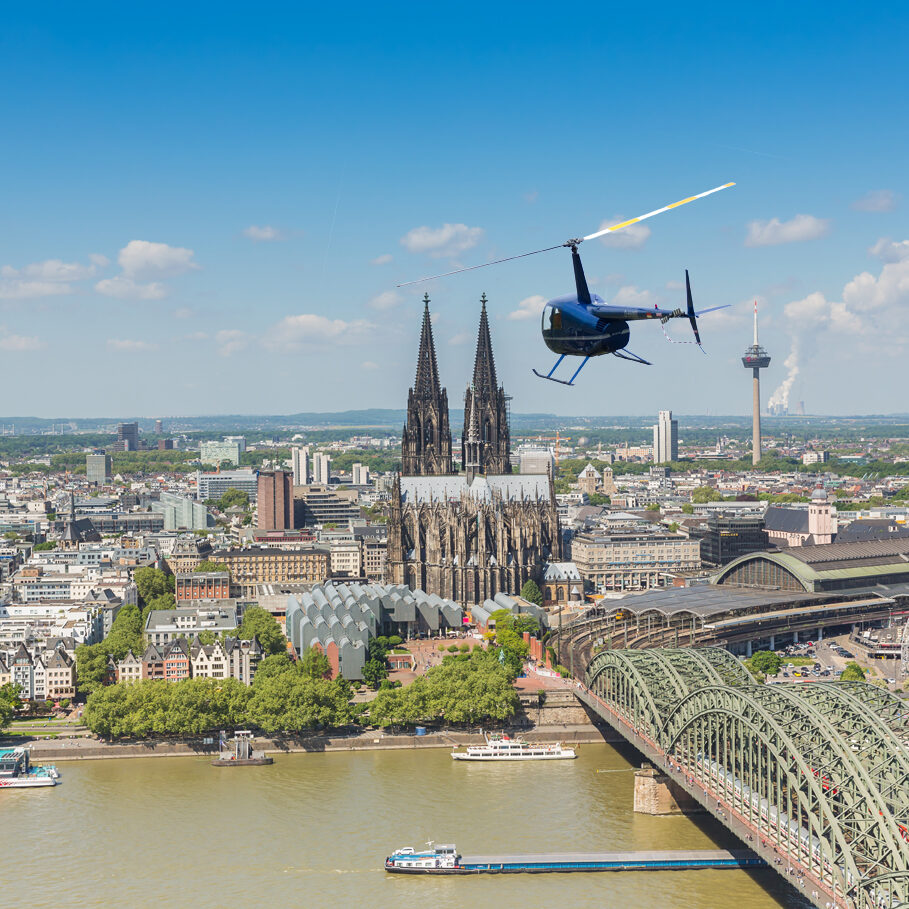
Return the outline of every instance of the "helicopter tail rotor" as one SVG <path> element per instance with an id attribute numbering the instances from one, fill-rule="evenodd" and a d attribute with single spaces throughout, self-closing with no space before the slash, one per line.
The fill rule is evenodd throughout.
<path id="1" fill-rule="evenodd" d="M 689 276 L 687 268 L 686 271 L 687 316 L 689 320 L 696 342 L 699 348 L 704 352 L 699 332 L 696 315 L 694 308 Z"/>

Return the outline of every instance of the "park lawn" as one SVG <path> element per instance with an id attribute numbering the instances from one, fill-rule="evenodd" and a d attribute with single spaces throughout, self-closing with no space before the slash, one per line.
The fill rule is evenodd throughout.
<path id="1" fill-rule="evenodd" d="M 808 665 L 814 665 L 815 662 L 819 662 L 815 658 L 809 657 L 783 657 L 783 666 L 791 664 L 797 667 Z"/>

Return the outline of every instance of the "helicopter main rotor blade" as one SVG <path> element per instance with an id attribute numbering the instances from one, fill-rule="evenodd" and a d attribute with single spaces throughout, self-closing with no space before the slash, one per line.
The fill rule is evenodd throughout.
<path id="1" fill-rule="evenodd" d="M 408 286 L 460 273 L 510 261 L 521 258 L 545 252 L 563 248 L 565 244 L 558 244 L 558 245 L 538 250 L 512 256 L 489 262 L 457 269 L 447 272 L 410 281 L 397 284 L 396 287 L 401 287 Z"/>
<path id="2" fill-rule="evenodd" d="M 733 181 L 694 196 L 689 197 L 643 215 L 612 226 L 581 238 L 573 239 L 557 245 L 480 264 L 456 269 L 442 273 L 396 284 L 397 288 L 418 284 L 424 282 L 490 266 L 566 247 L 575 247 L 583 241 L 594 239 L 619 230 L 664 212 L 678 207 L 735 185 Z"/>
<path id="3" fill-rule="evenodd" d="M 598 238 L 612 232 L 614 232 L 662 213 L 678 207 L 735 185 L 734 181 L 671 204 L 638 217 L 622 222 L 581 238 L 580 239 L 584 241 Z"/>

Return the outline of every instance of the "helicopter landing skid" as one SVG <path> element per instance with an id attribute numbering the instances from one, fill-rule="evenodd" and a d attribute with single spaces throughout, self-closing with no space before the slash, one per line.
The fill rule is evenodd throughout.
<path id="1" fill-rule="evenodd" d="M 613 353 L 616 357 L 644 365 L 653 365 L 652 363 L 634 354 L 626 349 L 622 351 L 614 351 Z"/>
<path id="2" fill-rule="evenodd" d="M 551 369 L 548 374 L 543 374 L 534 369 L 531 370 L 537 377 L 568 386 L 573 386 L 574 381 L 590 357 L 585 357 L 580 365 L 569 380 L 563 380 L 552 377 L 554 372 L 565 358 L 565 354 L 562 354 Z"/>

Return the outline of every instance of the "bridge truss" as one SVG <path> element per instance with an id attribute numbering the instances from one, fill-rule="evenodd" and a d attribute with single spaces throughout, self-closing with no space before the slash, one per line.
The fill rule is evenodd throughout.
<path id="1" fill-rule="evenodd" d="M 594 655 L 586 671 L 586 687 L 673 768 L 733 814 L 761 842 L 792 863 L 798 874 L 817 882 L 840 905 L 866 909 L 909 907 L 909 709 L 898 697 L 868 684 L 834 682 L 768 686 L 756 684 L 743 665 L 724 649 L 610 650 Z"/>

